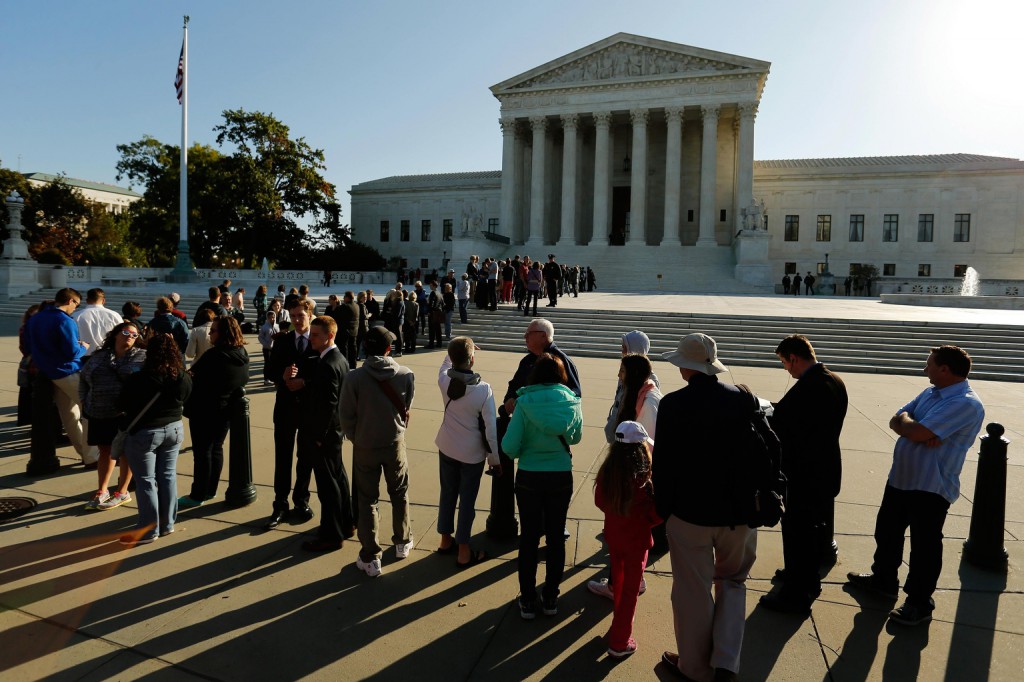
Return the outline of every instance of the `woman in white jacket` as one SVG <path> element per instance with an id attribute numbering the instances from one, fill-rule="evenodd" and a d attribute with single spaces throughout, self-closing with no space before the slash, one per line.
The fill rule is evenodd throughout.
<path id="1" fill-rule="evenodd" d="M 488 558 L 485 552 L 472 549 L 469 544 L 475 515 L 475 505 L 485 461 L 489 464 L 489 474 L 501 474 L 498 452 L 495 402 L 491 387 L 472 371 L 476 346 L 469 337 L 456 337 L 448 344 L 448 353 L 439 370 L 438 383 L 445 406 L 443 419 L 434 442 L 439 449 L 440 497 L 437 529 L 441 537 L 438 553 L 457 553 L 457 566 L 464 569 Z M 458 524 L 454 522 L 458 504 Z"/>
<path id="2" fill-rule="evenodd" d="M 652 366 L 648 358 L 640 354 L 629 354 L 623 357 L 620 367 L 619 378 L 623 386 L 623 396 L 615 422 L 634 421 L 642 424 L 652 440 L 656 440 L 656 426 L 658 409 L 662 394 L 653 378 Z"/>

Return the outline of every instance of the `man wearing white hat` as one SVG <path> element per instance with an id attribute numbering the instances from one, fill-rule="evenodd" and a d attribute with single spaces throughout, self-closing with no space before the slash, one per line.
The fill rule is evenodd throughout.
<path id="1" fill-rule="evenodd" d="M 687 386 L 664 396 L 660 404 L 652 470 L 658 515 L 665 519 L 673 573 L 672 604 L 678 653 L 664 652 L 662 660 L 686 680 L 734 680 L 738 671 L 745 623 L 745 582 L 756 555 L 756 531 L 747 525 L 752 518 L 755 487 L 744 473 L 750 469 L 746 440 L 753 408 L 752 396 L 731 384 L 719 381 L 716 375 L 728 370 L 717 358 L 717 346 L 713 338 L 697 333 L 681 338 L 676 350 L 662 355 L 664 359 L 677 366 Z"/>

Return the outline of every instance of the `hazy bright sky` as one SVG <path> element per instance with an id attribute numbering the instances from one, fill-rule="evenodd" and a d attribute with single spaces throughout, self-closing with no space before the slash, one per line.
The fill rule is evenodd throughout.
<path id="1" fill-rule="evenodd" d="M 228 107 L 271 112 L 326 155 L 326 178 L 337 185 L 347 223 L 350 185 L 388 175 L 500 169 L 499 105 L 487 89 L 492 85 L 620 31 L 770 61 L 771 69 L 757 118 L 755 159 L 948 153 L 960 152 L 1024 158 L 1024 88 L 1013 64 L 1020 63 L 1023 0 L 795 0 L 718 2 L 682 0 L 522 0 L 515 2 L 424 0 L 301 0 L 21 1 L 0 2 L 4 25 L 0 40 L 0 163 L 11 169 L 56 173 L 102 182 L 115 182 L 116 146 L 149 135 L 174 144 L 180 140 L 180 113 L 173 87 L 184 13 L 190 15 L 190 141 L 214 145 L 212 129 Z"/>

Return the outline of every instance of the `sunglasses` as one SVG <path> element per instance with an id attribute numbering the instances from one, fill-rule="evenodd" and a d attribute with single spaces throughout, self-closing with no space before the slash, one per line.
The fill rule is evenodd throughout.
<path id="1" fill-rule="evenodd" d="M 124 336 L 134 339 L 139 337 L 139 332 L 131 331 L 127 329 L 123 329 L 120 333 Z"/>

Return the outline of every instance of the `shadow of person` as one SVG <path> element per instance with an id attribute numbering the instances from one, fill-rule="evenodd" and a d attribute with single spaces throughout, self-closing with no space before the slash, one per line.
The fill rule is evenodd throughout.
<path id="1" fill-rule="evenodd" d="M 893 636 L 887 647 L 882 672 L 882 682 L 904 682 L 908 680 L 917 680 L 920 672 L 921 653 L 927 645 L 929 640 L 930 622 L 916 626 L 906 626 L 890 622 L 886 625 L 886 631 Z M 980 679 L 972 674 L 960 679 Z M 972 670 L 976 670 L 972 664 Z"/>
<path id="2" fill-rule="evenodd" d="M 844 585 L 842 589 L 856 601 L 861 610 L 853 618 L 853 626 L 843 643 L 836 651 L 837 657 L 822 682 L 831 682 L 835 679 L 849 680 L 853 682 L 867 680 L 878 651 L 878 636 L 885 626 L 892 601 L 879 596 L 863 594 L 860 590 Z"/>
<path id="3" fill-rule="evenodd" d="M 752 680 L 764 680 L 771 679 L 771 674 L 785 646 L 793 636 L 806 622 L 807 618 L 800 615 L 782 614 L 757 606 L 747 618 L 745 628 L 740 667 L 743 679 Z"/>

